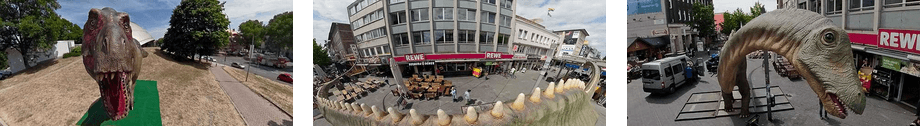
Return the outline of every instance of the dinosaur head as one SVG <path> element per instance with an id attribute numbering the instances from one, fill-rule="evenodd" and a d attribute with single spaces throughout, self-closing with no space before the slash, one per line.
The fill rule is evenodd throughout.
<path id="1" fill-rule="evenodd" d="M 826 20 L 824 20 L 812 25 L 818 25 L 809 31 L 800 44 L 798 50 L 794 53 L 796 62 L 793 64 L 801 73 L 817 95 L 825 110 L 835 116 L 844 119 L 847 115 L 847 108 L 859 115 L 864 111 L 866 101 L 866 96 L 861 90 L 861 85 L 858 80 L 853 56 L 847 32 Z"/>
<path id="2" fill-rule="evenodd" d="M 130 24 L 130 19 L 127 13 L 117 11 L 107 7 L 102 9 L 90 9 L 88 19 L 84 27 L 84 42 L 82 45 L 82 55 L 85 68 L 88 74 L 96 81 L 99 86 L 106 112 L 114 120 L 118 120 L 125 117 L 129 111 L 133 109 L 134 99 L 133 91 L 140 68 L 144 52 L 140 48 L 138 43 L 134 41 Z"/>

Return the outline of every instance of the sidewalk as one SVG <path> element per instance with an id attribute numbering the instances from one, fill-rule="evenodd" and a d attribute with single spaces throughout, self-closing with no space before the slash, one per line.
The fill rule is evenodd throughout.
<path id="1" fill-rule="evenodd" d="M 293 125 L 292 119 L 268 101 L 257 94 L 224 71 L 221 67 L 211 67 L 210 70 L 220 84 L 220 86 L 230 97 L 232 102 L 237 110 L 243 118 L 247 125 Z"/>

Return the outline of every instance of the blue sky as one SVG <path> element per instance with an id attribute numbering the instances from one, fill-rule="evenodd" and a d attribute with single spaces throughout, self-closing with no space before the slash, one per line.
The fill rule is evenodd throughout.
<path id="1" fill-rule="evenodd" d="M 544 20 L 543 25 L 550 30 L 555 30 L 586 29 L 591 36 L 586 37 L 586 40 L 590 41 L 590 46 L 595 47 L 606 56 L 606 5 L 605 0 L 517 0 L 517 15 L 530 19 L 539 18 Z M 323 43 L 328 37 L 330 27 L 332 22 L 349 23 L 346 9 L 348 5 L 356 0 L 317 0 L 313 2 L 313 22 L 313 35 L 317 40 L 318 43 Z M 547 12 L 548 7 L 556 9 L 551 13 L 553 17 L 548 17 Z"/>
<path id="2" fill-rule="evenodd" d="M 87 0 L 58 0 L 62 7 L 55 11 L 64 18 L 78 25 L 82 28 L 86 21 L 88 12 L 92 8 L 99 8 L 110 7 L 120 12 L 125 12 L 129 14 L 132 22 L 134 22 L 148 31 L 153 38 L 162 38 L 169 26 L 169 21 L 173 10 L 182 0 Z M 289 11 L 293 11 L 293 0 L 219 0 L 222 2 L 226 1 L 224 13 L 227 15 L 231 22 L 230 29 L 238 29 L 239 24 L 247 20 L 257 20 L 262 21 L 264 26 L 274 15 Z"/>

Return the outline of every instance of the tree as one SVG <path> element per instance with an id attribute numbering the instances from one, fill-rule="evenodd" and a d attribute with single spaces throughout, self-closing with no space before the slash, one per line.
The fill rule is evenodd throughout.
<path id="1" fill-rule="evenodd" d="M 755 6 L 751 7 L 750 6 L 751 14 L 744 13 L 740 8 L 736 9 L 734 13 L 728 14 L 729 13 L 724 14 L 724 17 L 725 21 L 721 24 L 722 28 L 721 33 L 725 34 L 729 34 L 734 30 L 740 29 L 740 28 L 742 24 L 746 24 L 751 20 L 757 17 L 766 12 L 764 5 L 756 1 Z"/>
<path id="2" fill-rule="evenodd" d="M 268 38 L 265 44 L 268 46 L 268 50 L 274 51 L 291 50 L 293 45 L 292 43 L 293 41 L 293 12 L 286 12 L 279 14 L 275 15 L 268 23 L 265 29 L 265 34 Z"/>
<path id="3" fill-rule="evenodd" d="M 699 35 L 706 40 L 715 35 L 716 31 L 714 29 L 715 24 L 714 18 L 713 7 L 710 5 L 704 5 L 697 2 L 692 4 L 692 8 L 691 17 L 691 21 L 687 22 L 690 27 L 697 30 Z M 695 47 L 695 44 L 690 45 Z"/>
<path id="4" fill-rule="evenodd" d="M 164 36 L 164 42 L 163 49 L 175 53 L 176 55 L 185 57 L 197 55 L 212 55 L 216 53 L 219 48 L 229 44 L 229 33 L 226 31 L 230 22 L 223 12 L 223 4 L 216 0 L 184 0 L 174 9 L 170 21 L 170 26 Z"/>
<path id="5" fill-rule="evenodd" d="M 254 45 L 257 47 L 259 47 L 263 38 L 265 35 L 264 30 L 266 26 L 263 26 L 263 23 L 257 20 L 249 20 L 240 24 L 239 28 L 243 38 L 240 42 L 243 42 L 244 45 Z"/>
<path id="6" fill-rule="evenodd" d="M 323 48 L 316 43 L 316 39 L 314 37 L 313 42 L 313 58 L 314 56 L 313 64 L 317 64 L 321 66 L 327 66 L 331 64 L 331 59 Z"/>
<path id="7" fill-rule="evenodd" d="M 74 34 L 72 28 L 67 28 L 74 25 L 60 16 L 53 11 L 62 7 L 54 0 L 18 0 L 14 1 L 4 0 L 0 2 L 0 50 L 4 50 L 12 48 L 17 50 L 23 55 L 22 60 L 26 67 L 30 67 L 30 62 L 34 61 L 38 55 L 36 51 L 41 52 L 50 48 L 56 40 L 65 39 L 71 39 L 70 35 Z"/>

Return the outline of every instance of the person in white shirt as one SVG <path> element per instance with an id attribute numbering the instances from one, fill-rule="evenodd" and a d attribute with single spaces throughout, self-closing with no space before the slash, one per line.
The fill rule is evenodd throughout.
<path id="1" fill-rule="evenodd" d="M 458 101 L 457 100 L 457 96 L 456 91 L 453 87 L 450 91 L 450 93 L 452 97 L 454 102 Z"/>
<path id="2" fill-rule="evenodd" d="M 515 78 L 514 74 L 516 70 L 516 68 L 512 68 L 510 72 L 510 74 L 511 78 Z"/>
<path id="3" fill-rule="evenodd" d="M 470 98 L 469 94 L 470 95 L 471 90 L 467 90 L 464 95 L 464 98 L 469 102 L 471 98 Z"/>

